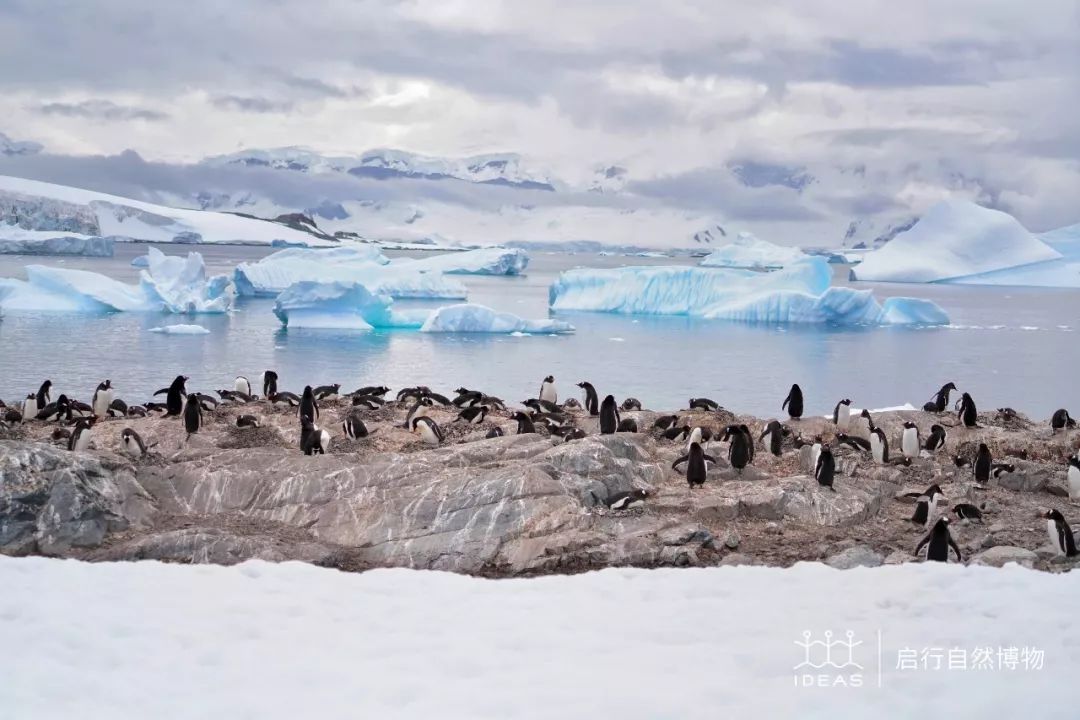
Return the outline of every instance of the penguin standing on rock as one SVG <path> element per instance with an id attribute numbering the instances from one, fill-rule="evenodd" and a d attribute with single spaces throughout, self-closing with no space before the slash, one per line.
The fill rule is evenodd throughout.
<path id="1" fill-rule="evenodd" d="M 835 459 L 828 444 L 823 444 L 818 457 L 815 470 L 815 478 L 821 486 L 826 487 L 835 492 L 833 483 L 835 472 Z"/>
<path id="2" fill-rule="evenodd" d="M 962 394 L 958 410 L 959 417 L 964 426 L 970 428 L 977 427 L 977 408 L 970 394 L 966 392 Z"/>
<path id="3" fill-rule="evenodd" d="M 945 430 L 940 424 L 935 424 L 931 426 L 930 433 L 925 441 L 924 448 L 927 452 L 932 453 L 936 452 L 945 446 L 947 435 Z"/>
<path id="4" fill-rule="evenodd" d="M 516 434 L 531 434 L 536 433 L 536 429 L 535 424 L 528 414 L 521 412 L 515 412 L 510 418 L 518 423 Z"/>
<path id="5" fill-rule="evenodd" d="M 558 401 L 558 395 L 553 376 L 549 375 L 543 381 L 538 395 L 538 399 L 545 402 L 549 402 L 556 405 Z"/>
<path id="6" fill-rule="evenodd" d="M 901 440 L 901 450 L 904 457 L 909 459 L 917 457 L 919 454 L 920 444 L 918 427 L 912 421 L 905 421 L 903 424 L 903 430 Z"/>
<path id="7" fill-rule="evenodd" d="M 707 477 L 707 463 L 712 462 L 715 466 L 716 460 L 712 456 L 705 454 L 700 445 L 695 443 L 687 454 L 677 459 L 672 465 L 672 469 L 677 471 L 680 464 L 687 463 L 686 476 L 688 484 L 691 489 L 705 484 Z"/>
<path id="8" fill-rule="evenodd" d="M 319 418 L 319 407 L 314 395 L 313 388 L 309 385 L 304 388 L 298 411 L 300 417 L 307 416 L 316 422 Z"/>
<path id="9" fill-rule="evenodd" d="M 131 428 L 125 428 L 121 434 L 122 447 L 127 454 L 133 458 L 138 459 L 144 457 L 147 453 L 147 446 L 139 434 Z"/>
<path id="10" fill-rule="evenodd" d="M 782 405 L 782 408 L 787 410 L 791 419 L 796 420 L 801 419 L 803 412 L 803 394 L 798 384 L 793 384 L 789 392 Z"/>
<path id="11" fill-rule="evenodd" d="M 272 370 L 266 370 L 263 374 L 263 397 L 269 397 L 277 393 L 278 374 Z"/>
<path id="12" fill-rule="evenodd" d="M 183 411 L 186 392 L 186 382 L 189 378 L 182 375 L 178 375 L 168 388 L 162 389 L 155 392 L 154 396 L 166 394 L 166 416 L 179 416 Z"/>
<path id="13" fill-rule="evenodd" d="M 984 486 L 988 482 L 993 468 L 993 463 L 991 454 L 988 447 L 985 443 L 980 443 L 975 461 L 973 464 L 973 473 L 976 484 Z"/>
<path id="14" fill-rule="evenodd" d="M 928 525 L 930 520 L 935 514 L 939 499 L 945 497 L 937 484 L 931 484 L 916 500 L 916 508 L 910 522 L 922 525 Z"/>
<path id="15" fill-rule="evenodd" d="M 930 412 L 940 413 L 945 411 L 949 403 L 950 392 L 957 389 L 954 383 L 950 382 L 940 388 L 934 396 L 932 400 L 924 404 L 923 411 Z"/>
<path id="16" fill-rule="evenodd" d="M 839 431 L 847 431 L 850 424 L 850 411 L 851 399 L 841 399 L 834 408 L 833 420 L 834 424 Z"/>
<path id="17" fill-rule="evenodd" d="M 880 464 L 889 464 L 889 451 L 887 438 L 884 432 L 881 428 L 875 426 L 871 428 L 870 443 L 871 452 L 875 463 Z"/>
<path id="18" fill-rule="evenodd" d="M 951 535 L 949 528 L 949 519 L 945 516 L 941 516 L 931 530 L 916 547 L 914 554 L 917 556 L 922 548 L 926 545 L 927 549 L 925 560 L 930 561 L 948 562 L 949 551 L 950 547 L 955 553 L 958 562 L 963 562 L 960 549 Z"/>
<path id="19" fill-rule="evenodd" d="M 301 419 L 301 449 L 305 455 L 309 456 L 317 454 L 325 454 L 330 442 L 330 437 L 329 433 L 321 429 L 311 420 L 310 416 L 303 416 Z"/>
<path id="20" fill-rule="evenodd" d="M 1076 428 L 1076 421 L 1072 419 L 1066 409 L 1058 409 L 1053 415 L 1051 421 L 1052 434 L 1056 434 L 1058 430 Z"/>
<path id="21" fill-rule="evenodd" d="M 24 400 L 21 411 L 22 419 L 24 420 L 28 420 L 35 415 L 36 401 L 36 395 L 33 393 L 29 393 Z"/>
<path id="22" fill-rule="evenodd" d="M 88 419 L 79 419 L 76 423 L 74 428 L 69 438 L 68 447 L 69 451 L 79 452 L 88 450 L 93 436 L 92 427 L 96 419 L 92 417 Z"/>
<path id="23" fill-rule="evenodd" d="M 36 411 L 42 411 L 51 401 L 50 397 L 52 384 L 51 380 L 46 379 L 39 388 L 39 389 L 35 397 L 36 403 Z"/>
<path id="24" fill-rule="evenodd" d="M 1070 456 L 1067 461 L 1068 468 L 1067 473 L 1067 482 L 1070 501 L 1076 504 L 1080 499 L 1080 460 L 1075 456 Z"/>
<path id="25" fill-rule="evenodd" d="M 1061 513 L 1055 509 L 1051 509 L 1042 515 L 1047 520 L 1047 531 L 1050 544 L 1059 556 L 1072 557 L 1077 556 L 1077 549 L 1074 536 L 1069 525 Z"/>
<path id="26" fill-rule="evenodd" d="M 202 408 L 196 393 L 188 394 L 186 405 L 183 412 L 185 429 L 187 434 L 187 438 L 196 433 L 200 430 L 203 423 L 202 414 Z"/>
<path id="27" fill-rule="evenodd" d="M 595 416 L 599 415 L 599 411 L 598 407 L 599 403 L 597 392 L 592 384 L 586 381 L 582 381 L 577 384 L 583 391 L 583 406 L 588 412 L 590 416 Z"/>
<path id="28" fill-rule="evenodd" d="M 620 421 L 619 413 L 616 401 L 612 395 L 608 395 L 604 399 L 601 405 L 600 412 L 600 434 L 613 434 L 617 432 Z"/>
<path id="29" fill-rule="evenodd" d="M 773 456 L 780 457 L 782 453 L 782 444 L 784 432 L 782 425 L 775 419 L 769 421 L 765 428 L 762 432 L 758 439 L 769 451 Z"/>
<path id="30" fill-rule="evenodd" d="M 729 442 L 728 459 L 731 465 L 739 475 L 752 460 L 752 441 L 748 436 L 748 431 L 744 431 L 744 426 L 730 425 L 725 429 L 724 440 Z"/>

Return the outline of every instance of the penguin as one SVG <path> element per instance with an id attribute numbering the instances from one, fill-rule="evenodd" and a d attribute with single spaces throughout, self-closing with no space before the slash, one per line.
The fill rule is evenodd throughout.
<path id="1" fill-rule="evenodd" d="M 836 439 L 838 443 L 847 445 L 857 450 L 865 452 L 871 452 L 872 447 L 870 442 L 860 437 L 848 435 L 845 433 L 836 433 Z"/>
<path id="2" fill-rule="evenodd" d="M 594 417 L 599 415 L 599 411 L 598 406 L 599 402 L 597 393 L 593 385 L 586 381 L 582 381 L 576 385 L 583 390 L 583 399 L 582 406 L 588 411 L 589 415 Z"/>
<path id="3" fill-rule="evenodd" d="M 934 517 L 939 500 L 945 497 L 939 485 L 935 483 L 929 486 L 922 494 L 917 497 L 915 511 L 911 519 L 912 522 L 923 525 L 928 525 L 930 519 Z"/>
<path id="4" fill-rule="evenodd" d="M 1005 474 L 1013 473 L 1016 470 L 1015 465 L 1008 463 L 993 463 L 991 470 L 991 474 L 995 479 L 1000 477 Z"/>
<path id="5" fill-rule="evenodd" d="M 1051 421 L 1052 434 L 1056 434 L 1057 430 L 1073 428 L 1076 426 L 1076 421 L 1071 418 L 1067 410 L 1060 409 L 1054 412 Z"/>
<path id="6" fill-rule="evenodd" d="M 221 397 L 222 402 L 243 403 L 250 403 L 254 398 L 252 396 L 232 390 L 224 389 L 220 389 L 215 391 Z"/>
<path id="7" fill-rule="evenodd" d="M 1058 555 L 1069 557 L 1077 556 L 1077 550 L 1073 534 L 1069 525 L 1061 513 L 1055 509 L 1049 509 L 1043 516 L 1047 521 L 1047 532 L 1050 543 Z"/>
<path id="8" fill-rule="evenodd" d="M 35 397 L 36 403 L 36 411 L 42 411 L 51 401 L 50 397 L 52 384 L 51 380 L 46 379 L 39 388 L 39 389 Z"/>
<path id="9" fill-rule="evenodd" d="M 690 488 L 704 485 L 707 478 L 707 463 L 717 464 L 716 459 L 704 452 L 699 444 L 693 444 L 687 454 L 677 459 L 672 465 L 672 469 L 678 471 L 678 464 L 687 463 L 686 474 L 687 481 Z"/>
<path id="10" fill-rule="evenodd" d="M 954 383 L 950 382 L 940 388 L 934 396 L 932 400 L 924 404 L 923 411 L 940 413 L 945 411 L 948 406 L 950 392 L 957 389 Z"/>
<path id="11" fill-rule="evenodd" d="M 491 439 L 504 436 L 504 430 L 500 427 L 494 427 L 486 433 L 485 439 Z"/>
<path id="12" fill-rule="evenodd" d="M 562 406 L 563 409 L 581 409 L 582 407 L 581 403 L 575 398 L 572 397 L 565 400 Z"/>
<path id="13" fill-rule="evenodd" d="M 36 398 L 36 394 L 32 393 L 29 393 L 24 400 L 21 411 L 22 416 L 24 419 L 28 419 L 32 417 L 36 414 L 36 407 L 37 403 Z"/>
<path id="14" fill-rule="evenodd" d="M 79 452 L 88 450 L 91 442 L 93 433 L 92 427 L 96 419 L 92 417 L 88 419 L 79 419 L 76 423 L 69 438 L 68 451 Z"/>
<path id="15" fill-rule="evenodd" d="M 313 389 L 309 384 L 304 388 L 297 414 L 301 417 L 306 416 L 316 422 L 319 418 L 319 407 L 314 395 Z"/>
<path id="16" fill-rule="evenodd" d="M 587 437 L 585 431 L 579 428 L 574 428 L 568 432 L 564 433 L 563 437 L 564 441 L 578 440 Z"/>
<path id="17" fill-rule="evenodd" d="M 377 396 L 371 395 L 357 395 L 352 397 L 352 405 L 355 407 L 364 407 L 368 409 L 377 409 L 382 407 L 386 402 Z"/>
<path id="18" fill-rule="evenodd" d="M 662 437 L 668 440 L 674 440 L 682 436 L 683 439 L 687 438 L 691 432 L 691 428 L 688 426 L 679 427 L 673 426 L 670 427 L 662 433 Z"/>
<path id="19" fill-rule="evenodd" d="M 365 386 L 350 393 L 353 396 L 372 396 L 382 399 L 388 393 L 390 389 L 384 386 Z"/>
<path id="20" fill-rule="evenodd" d="M 70 400 L 69 402 L 70 414 L 76 414 L 80 417 L 93 417 L 93 410 L 91 405 L 75 400 Z"/>
<path id="21" fill-rule="evenodd" d="M 147 446 L 139 434 L 134 430 L 130 428 L 125 428 L 121 433 L 122 446 L 125 452 L 130 456 L 137 459 L 144 457 L 147 453 Z"/>
<path id="22" fill-rule="evenodd" d="M 880 428 L 875 426 L 871 429 L 870 444 L 871 452 L 875 463 L 880 464 L 889 464 L 889 453 L 888 442 L 884 431 Z"/>
<path id="23" fill-rule="evenodd" d="M 931 428 L 924 445 L 924 449 L 928 452 L 932 453 L 936 452 L 944 447 L 947 437 L 945 429 L 940 424 L 933 424 Z"/>
<path id="24" fill-rule="evenodd" d="M 129 409 L 126 403 L 122 399 L 116 398 L 110 404 L 107 413 L 109 417 L 119 418 L 122 417 L 127 417 L 129 413 Z"/>
<path id="25" fill-rule="evenodd" d="M 615 399 L 612 395 L 608 395 L 604 399 L 601 405 L 600 412 L 600 434 L 612 434 L 616 432 L 620 421 L 619 413 Z"/>
<path id="26" fill-rule="evenodd" d="M 621 410 L 627 411 L 642 410 L 642 404 L 638 399 L 631 397 L 627 397 L 623 402 L 621 406 Z"/>
<path id="27" fill-rule="evenodd" d="M 800 419 L 803 413 L 803 394 L 798 384 L 793 384 L 789 392 L 782 405 L 782 410 L 786 408 L 791 419 L 796 420 Z"/>
<path id="28" fill-rule="evenodd" d="M 1076 504 L 1080 499 L 1080 460 L 1075 456 L 1070 456 L 1067 461 L 1068 470 L 1067 471 L 1067 482 L 1070 501 Z"/>
<path id="29" fill-rule="evenodd" d="M 408 412 L 403 426 L 410 431 L 415 431 L 415 420 L 420 416 L 424 416 L 427 414 L 419 411 L 421 407 L 429 407 L 433 405 L 433 401 L 429 398 L 422 396 L 417 398 L 415 402 Z"/>
<path id="30" fill-rule="evenodd" d="M 668 429 L 672 427 L 677 423 L 679 419 L 677 415 L 667 415 L 658 417 L 654 422 L 653 427 L 655 429 Z"/>
<path id="31" fill-rule="evenodd" d="M 462 410 L 453 422 L 465 422 L 471 424 L 479 424 L 483 422 L 489 409 L 486 405 L 480 405 L 479 406 L 469 407 Z"/>
<path id="32" fill-rule="evenodd" d="M 691 398 L 689 402 L 689 409 L 692 410 L 698 408 L 708 411 L 713 411 L 719 409 L 719 404 L 708 398 Z"/>
<path id="33" fill-rule="evenodd" d="M 958 411 L 959 417 L 965 427 L 977 427 L 977 410 L 971 395 L 965 392 L 962 395 Z"/>
<path id="34" fill-rule="evenodd" d="M 834 409 L 833 420 L 834 424 L 838 430 L 846 432 L 850 424 L 850 410 L 851 400 L 845 398 L 838 402 Z"/>
<path id="35" fill-rule="evenodd" d="M 184 409 L 184 425 L 188 438 L 199 431 L 202 425 L 202 408 L 196 394 L 188 394 L 187 403 Z"/>
<path id="36" fill-rule="evenodd" d="M 182 375 L 178 375 L 168 388 L 162 389 L 155 392 L 154 396 L 166 394 L 166 416 L 179 416 L 183 410 L 186 393 L 186 382 L 189 378 Z"/>
<path id="37" fill-rule="evenodd" d="M 770 420 L 758 439 L 774 456 L 780 457 L 782 453 L 783 427 L 777 420 Z"/>
<path id="38" fill-rule="evenodd" d="M 127 407 L 127 413 L 128 417 L 146 417 L 147 413 L 147 407 L 140 405 L 132 405 Z"/>
<path id="39" fill-rule="evenodd" d="M 696 442 L 705 446 L 703 443 L 703 428 L 699 427 L 693 427 L 689 434 L 689 439 L 687 443 L 687 453 L 689 450 L 690 445 Z"/>
<path id="40" fill-rule="evenodd" d="M 813 443 L 811 446 L 809 462 L 809 468 L 811 472 L 815 471 L 817 466 L 817 462 L 823 446 L 821 435 L 815 437 Z"/>
<path id="41" fill-rule="evenodd" d="M 241 428 L 260 428 L 260 423 L 258 418 L 252 415 L 243 414 L 236 417 L 236 427 Z"/>
<path id="42" fill-rule="evenodd" d="M 835 492 L 833 485 L 833 481 L 835 473 L 835 460 L 828 443 L 821 445 L 820 453 L 817 459 L 815 470 L 815 478 L 821 486 L 826 487 Z"/>
<path id="43" fill-rule="evenodd" d="M 277 393 L 278 374 L 272 370 L 266 370 L 263 374 L 262 384 L 263 386 L 263 396 L 268 398 L 272 395 Z"/>
<path id="44" fill-rule="evenodd" d="M 340 384 L 333 384 L 331 385 L 319 386 L 314 389 L 314 395 L 317 400 L 334 400 L 338 399 L 340 388 Z"/>
<path id="45" fill-rule="evenodd" d="M 975 522 L 982 523 L 983 514 L 981 510 L 973 504 L 965 503 L 959 503 L 952 508 L 952 512 L 960 519 Z"/>
<path id="46" fill-rule="evenodd" d="M 305 455 L 309 456 L 317 454 L 325 454 L 329 446 L 330 436 L 326 431 L 321 429 L 311 420 L 310 416 L 302 416 L 301 421 L 301 449 Z"/>
<path id="47" fill-rule="evenodd" d="M 71 432 L 69 429 L 62 427 L 55 427 L 52 433 L 51 437 L 53 441 L 58 441 L 63 440 L 66 447 L 68 441 L 71 436 Z"/>
<path id="48" fill-rule="evenodd" d="M 275 391 L 270 394 L 267 397 L 273 405 L 281 407 L 298 407 L 301 401 L 300 397 L 293 393 L 289 392 L 279 392 Z"/>
<path id="49" fill-rule="evenodd" d="M 978 485 L 985 485 L 989 480 L 993 465 L 991 454 L 988 447 L 985 443 L 980 443 L 975 461 L 973 464 L 973 473 L 975 481 Z"/>
<path id="50" fill-rule="evenodd" d="M 234 392 L 244 395 L 250 398 L 253 395 L 250 381 L 245 376 L 237 376 L 234 381 Z"/>
<path id="51" fill-rule="evenodd" d="M 55 402 L 51 402 L 44 408 L 36 414 L 35 419 L 47 421 L 54 419 L 58 421 L 64 419 L 71 421 L 72 415 L 70 401 L 66 395 L 61 394 Z"/>
<path id="52" fill-rule="evenodd" d="M 914 555 L 918 555 L 920 550 L 925 546 L 927 547 L 925 559 L 931 561 L 947 562 L 950 546 L 956 554 L 957 562 L 963 562 L 960 549 L 951 535 L 949 528 L 949 521 L 947 516 L 941 516 L 931 530 L 916 547 Z"/>
<path id="53" fill-rule="evenodd" d="M 730 425 L 725 432 L 725 439 L 729 441 L 728 454 L 728 460 L 739 476 L 752 459 L 752 442 L 748 441 L 747 435 L 740 426 Z"/>
<path id="54" fill-rule="evenodd" d="M 536 428 L 532 419 L 526 414 L 522 412 L 515 412 L 511 417 L 512 420 L 516 420 L 518 424 L 517 429 L 517 434 L 527 434 L 536 433 Z"/>
<path id="55" fill-rule="evenodd" d="M 457 396 L 451 400 L 451 404 L 456 407 L 463 408 L 473 407 L 482 403 L 483 393 L 476 391 L 472 391 L 462 387 L 456 390 Z"/>
<path id="56" fill-rule="evenodd" d="M 593 492 L 593 497 L 612 510 L 624 510 L 631 509 L 643 506 L 649 494 L 647 490 L 642 489 L 621 492 L 613 494 L 605 499 L 601 500 Z"/>
<path id="57" fill-rule="evenodd" d="M 443 433 L 435 421 L 426 416 L 421 416 L 415 420 L 415 430 L 420 436 L 423 442 L 428 445 L 436 446 L 442 443 L 444 439 Z"/>
<path id="58" fill-rule="evenodd" d="M 551 402 L 535 399 L 530 399 L 523 401 L 523 405 L 531 409 L 536 413 L 561 413 L 561 408 L 557 405 Z"/>
<path id="59" fill-rule="evenodd" d="M 904 457 L 909 459 L 918 457 L 920 448 L 919 433 L 917 425 L 910 421 L 903 422 L 903 430 L 901 438 L 901 450 Z"/>
<path id="60" fill-rule="evenodd" d="M 543 380 L 538 396 L 538 400 L 549 402 L 554 404 L 558 402 L 558 396 L 557 389 L 554 383 L 554 377 L 550 375 Z"/>
<path id="61" fill-rule="evenodd" d="M 202 409 L 207 412 L 212 412 L 216 410 L 219 404 L 219 401 L 211 396 L 200 393 L 194 393 Z"/>
<path id="62" fill-rule="evenodd" d="M 636 420 L 632 418 L 623 418 L 619 423 L 616 432 L 623 433 L 638 433 L 638 426 Z"/>

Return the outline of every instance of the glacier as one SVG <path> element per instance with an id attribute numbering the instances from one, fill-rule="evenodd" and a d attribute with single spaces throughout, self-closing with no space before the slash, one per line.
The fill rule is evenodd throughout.
<path id="1" fill-rule="evenodd" d="M 20 311 L 139 312 L 196 313 L 223 313 L 231 310 L 236 296 L 231 279 L 224 275 L 207 277 L 202 255 L 194 251 L 185 257 L 168 256 L 155 248 L 150 248 L 147 255 L 148 268 L 140 272 L 138 285 L 129 285 L 94 272 L 37 265 L 26 265 L 27 280 L 0 277 L 0 309 Z"/>
<path id="2" fill-rule="evenodd" d="M 431 313 L 421 328 L 421 332 L 432 333 L 529 333 L 557 334 L 574 332 L 574 327 L 566 322 L 548 319 L 529 320 L 510 313 L 500 312 L 483 305 L 466 303 L 441 307 Z"/>
<path id="3" fill-rule="evenodd" d="M 162 334 L 177 335 L 201 335 L 210 334 L 209 330 L 199 325 L 191 324 L 175 324 L 158 327 L 150 328 L 149 332 Z"/>
<path id="4" fill-rule="evenodd" d="M 90 257 L 113 257 L 115 237 L 88 236 L 74 233 L 26 230 L 15 225 L 0 225 L 0 254 L 85 256 Z"/>
<path id="5" fill-rule="evenodd" d="M 391 267 L 411 268 L 425 272 L 441 272 L 449 274 L 507 275 L 518 275 L 525 271 L 529 262 L 529 254 L 520 248 L 491 247 L 458 252 L 442 253 L 437 255 L 417 259 L 403 258 L 396 259 L 390 262 Z"/>
<path id="6" fill-rule="evenodd" d="M 896 297 L 879 304 L 871 291 L 831 286 L 831 270 L 825 258 L 809 257 L 775 272 L 763 273 L 746 270 L 690 267 L 628 267 L 608 270 L 580 269 L 563 272 L 549 290 L 549 306 L 556 311 L 577 310 L 637 314 L 677 315 L 755 323 L 825 323 L 839 325 L 885 325 L 948 324 L 948 314 L 934 303 L 921 299 Z"/>
<path id="7" fill-rule="evenodd" d="M 429 310 L 399 311 L 393 310 L 393 299 L 388 295 L 374 292 L 360 282 L 324 281 L 305 281 L 295 282 L 280 293 L 275 302 L 274 313 L 285 326 L 295 328 L 370 330 L 376 328 L 404 328 L 419 329 L 427 318 Z"/>
<path id="8" fill-rule="evenodd" d="M 762 269 L 780 268 L 808 257 L 801 249 L 794 247 L 784 247 L 760 239 L 748 232 L 740 232 L 730 244 L 720 247 L 702 260 L 700 265 L 704 267 L 724 267 Z"/>
<path id="9" fill-rule="evenodd" d="M 910 229 L 897 235 L 882 248 L 865 254 L 860 265 L 850 271 L 852 280 L 894 282 L 949 282 L 967 284 L 1027 284 L 1038 285 L 1080 281 L 1080 275 L 1074 280 L 1057 276 L 1062 273 L 1068 274 L 1068 269 L 1061 266 L 1062 253 L 1028 232 L 1016 219 L 1004 212 L 984 208 L 968 201 L 948 200 L 935 205 Z"/>

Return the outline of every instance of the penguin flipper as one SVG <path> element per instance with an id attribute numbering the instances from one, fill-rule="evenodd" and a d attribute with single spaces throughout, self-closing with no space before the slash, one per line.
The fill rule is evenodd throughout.
<path id="1" fill-rule="evenodd" d="M 163 388 L 153 393 L 153 396 L 163 395 L 164 394 L 168 394 L 169 390 L 169 388 Z"/>
<path id="2" fill-rule="evenodd" d="M 677 465 L 688 462 L 689 454 L 687 454 L 675 460 L 672 465 L 672 469 L 678 471 Z"/>
<path id="3" fill-rule="evenodd" d="M 914 550 L 913 555 L 917 556 L 922 548 L 929 542 L 930 538 L 929 532 L 918 544 Z"/>
<path id="4" fill-rule="evenodd" d="M 718 462 L 715 457 L 712 456 L 704 453 L 703 458 L 705 461 L 713 463 L 714 465 L 718 464 Z"/>

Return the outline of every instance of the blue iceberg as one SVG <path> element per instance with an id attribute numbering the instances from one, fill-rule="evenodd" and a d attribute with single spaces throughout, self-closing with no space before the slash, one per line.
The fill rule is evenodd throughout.
<path id="1" fill-rule="evenodd" d="M 806 258 L 807 254 L 798 248 L 781 246 L 761 240 L 747 232 L 740 232 L 731 243 L 719 248 L 703 259 L 699 265 L 706 267 L 722 267 L 768 269 L 781 268 Z"/>
<path id="2" fill-rule="evenodd" d="M 175 324 L 158 327 L 150 328 L 149 332 L 161 334 L 176 335 L 201 335 L 210 334 L 209 330 L 199 325 L 191 324 Z"/>
<path id="3" fill-rule="evenodd" d="M 477 304 L 457 304 L 439 308 L 431 313 L 421 328 L 421 332 L 436 333 L 538 333 L 550 334 L 573 333 L 575 328 L 567 322 L 548 319 L 528 320 L 510 313 L 499 312 L 489 307 Z"/>
<path id="4" fill-rule="evenodd" d="M 402 258 L 391 261 L 391 266 L 395 268 L 409 268 L 427 272 L 441 272 L 449 274 L 507 275 L 519 275 L 528 267 L 529 256 L 524 250 L 515 248 L 492 247 L 459 252 L 442 253 L 434 256 L 417 259 Z"/>
<path id="5" fill-rule="evenodd" d="M 373 292 L 359 282 L 326 282 L 302 281 L 291 285 L 279 294 L 275 303 L 274 313 L 286 327 L 302 328 L 370 330 L 376 328 L 420 328 L 430 312 L 426 310 L 400 312 L 393 309 L 393 299 L 386 295 Z"/>

